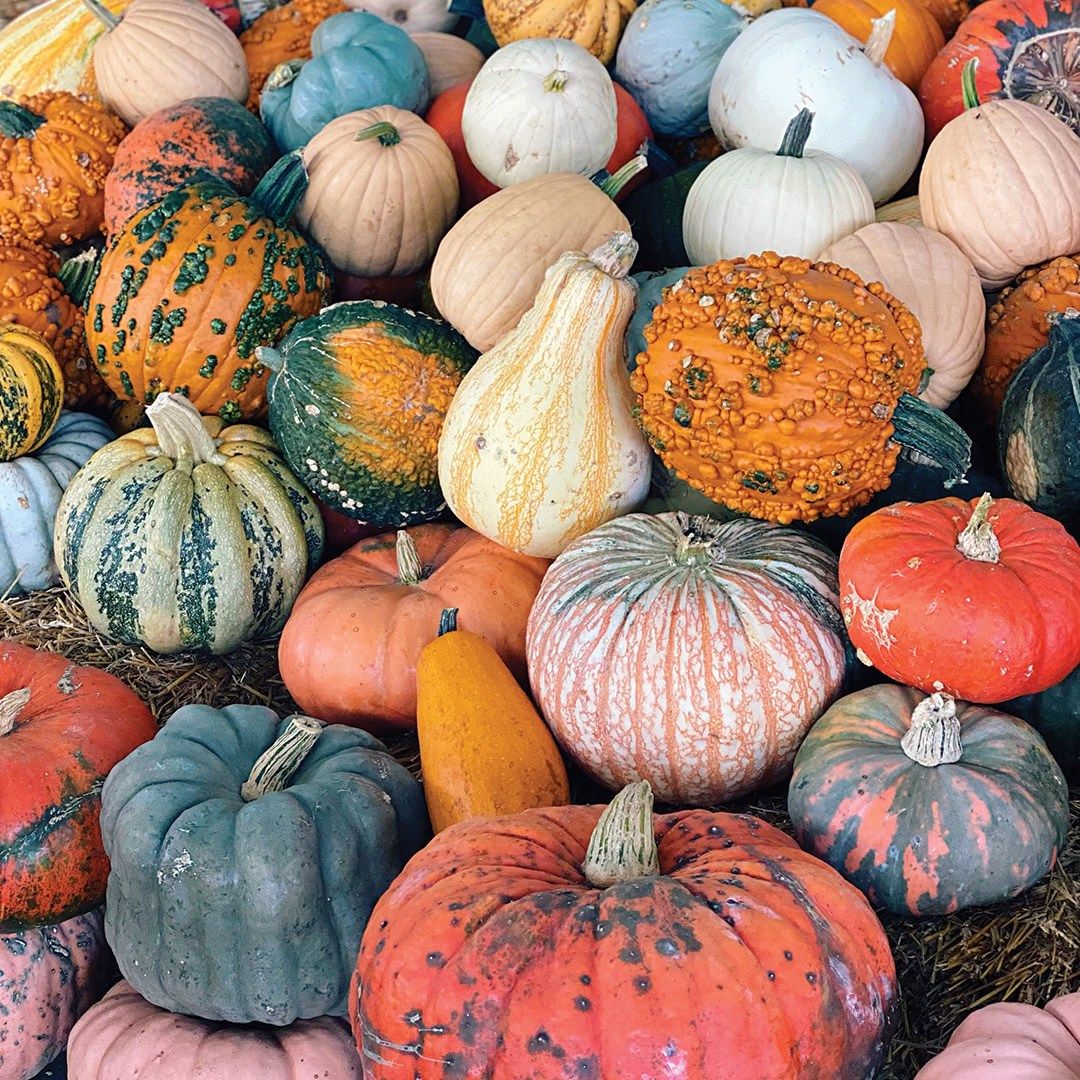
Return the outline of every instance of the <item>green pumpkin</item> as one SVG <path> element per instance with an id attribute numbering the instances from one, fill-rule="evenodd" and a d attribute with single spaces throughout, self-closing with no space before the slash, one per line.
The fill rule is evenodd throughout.
<path id="1" fill-rule="evenodd" d="M 1080 668 L 1077 668 L 1060 683 L 1038 694 L 1025 696 L 1006 702 L 999 706 L 1002 712 L 1025 719 L 1043 737 L 1071 786 L 1080 785 Z"/>
<path id="2" fill-rule="evenodd" d="M 192 649 L 224 654 L 245 642 L 280 631 L 304 582 L 322 557 L 323 525 L 315 502 L 280 458 L 269 434 L 246 424 L 226 427 L 219 418 L 204 418 L 179 394 L 162 394 L 146 412 L 153 427 L 135 430 L 99 450 L 69 484 L 57 510 L 54 553 L 64 581 L 80 602 L 95 629 L 111 638 L 166 654 Z"/>
<path id="3" fill-rule="evenodd" d="M 686 266 L 680 266 L 670 270 L 644 272 L 632 275 L 639 289 L 635 310 L 627 326 L 625 338 L 626 342 L 628 368 L 633 371 L 636 365 L 636 357 L 648 347 L 644 335 L 645 328 L 652 320 L 654 309 L 663 300 L 663 290 L 679 281 L 690 268 Z"/>
<path id="4" fill-rule="evenodd" d="M 697 177 L 710 162 L 701 160 L 669 176 L 646 184 L 633 192 L 626 198 L 623 209 L 630 223 L 633 236 L 640 246 L 634 266 L 635 271 L 661 271 L 671 267 L 685 266 L 690 261 L 683 242 L 682 225 L 683 212 L 690 189 Z"/>
<path id="5" fill-rule="evenodd" d="M 445 506 L 437 475 L 437 449 L 445 413 L 461 379 L 478 356 L 461 335 L 445 322 L 380 301 L 352 301 L 336 304 L 297 325 L 277 348 L 259 348 L 258 361 L 273 371 L 268 391 L 270 428 L 287 461 L 304 483 L 327 505 L 352 518 L 380 528 L 398 528 L 436 518 Z"/>
<path id="6" fill-rule="evenodd" d="M 358 729 L 330 726 L 301 716 L 283 720 L 267 707 L 234 705 L 220 710 L 193 704 L 175 712 L 156 737 L 136 750 L 111 771 L 102 794 L 101 829 L 111 868 L 107 892 L 106 933 L 123 975 L 146 999 L 163 1008 L 216 1021 L 286 1025 L 299 1018 L 345 1014 L 348 983 L 364 928 L 376 901 L 412 855 L 431 837 L 422 788 L 377 739 Z"/>

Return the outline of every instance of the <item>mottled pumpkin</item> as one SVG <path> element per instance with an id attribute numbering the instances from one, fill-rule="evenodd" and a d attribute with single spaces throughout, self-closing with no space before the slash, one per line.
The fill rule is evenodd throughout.
<path id="1" fill-rule="evenodd" d="M 31 453 L 45 443 L 55 426 L 62 408 L 64 387 L 62 372 L 52 352 L 40 336 L 16 323 L 0 322 L 0 462 L 11 461 Z"/>

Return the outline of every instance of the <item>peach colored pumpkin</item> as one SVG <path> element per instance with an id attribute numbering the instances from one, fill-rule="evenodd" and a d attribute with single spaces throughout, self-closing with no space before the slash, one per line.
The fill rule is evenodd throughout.
<path id="1" fill-rule="evenodd" d="M 429 73 L 432 99 L 459 83 L 473 79 L 484 64 L 484 55 L 475 45 L 452 34 L 436 31 L 421 31 L 410 35 L 423 54 Z"/>
<path id="2" fill-rule="evenodd" d="M 928 365 L 934 371 L 921 397 L 939 408 L 946 408 L 966 386 L 978 364 L 984 347 L 986 306 L 978 276 L 969 259 L 948 238 L 933 230 L 896 223 L 873 223 L 830 245 L 820 256 L 820 262 L 832 262 L 855 271 L 866 283 L 878 281 L 919 318 Z"/>

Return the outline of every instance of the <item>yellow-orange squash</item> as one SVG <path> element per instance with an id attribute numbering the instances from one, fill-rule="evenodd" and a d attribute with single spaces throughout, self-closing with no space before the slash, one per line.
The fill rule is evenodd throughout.
<path id="1" fill-rule="evenodd" d="M 0 462 L 8 462 L 29 454 L 45 442 L 59 419 L 63 395 L 63 376 L 53 354 L 41 337 L 19 325 L 0 322 Z"/>
<path id="2" fill-rule="evenodd" d="M 611 61 L 626 23 L 637 5 L 634 0 L 483 0 L 484 14 L 492 34 L 500 47 L 517 40 L 551 38 L 571 40 L 584 47 L 605 64 Z"/>
<path id="3" fill-rule="evenodd" d="M 570 796 L 566 768 L 551 732 L 500 656 L 480 635 L 456 628 L 456 609 L 444 611 L 437 638 L 424 647 L 417 665 L 417 726 L 426 801 L 435 833 L 468 818 L 516 813 L 528 809 L 569 804 Z"/>

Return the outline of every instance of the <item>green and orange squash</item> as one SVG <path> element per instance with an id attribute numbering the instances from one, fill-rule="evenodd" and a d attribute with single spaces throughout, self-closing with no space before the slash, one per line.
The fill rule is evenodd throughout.
<path id="1" fill-rule="evenodd" d="M 28 455 L 45 443 L 58 421 L 63 403 L 64 383 L 62 371 L 52 351 L 41 336 L 15 323 L 0 322 L 0 462 L 8 462 Z"/>

